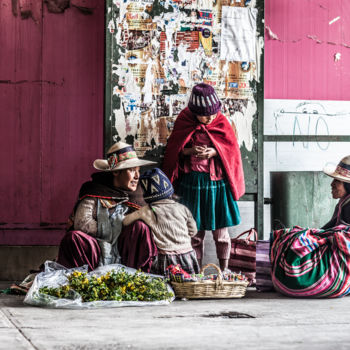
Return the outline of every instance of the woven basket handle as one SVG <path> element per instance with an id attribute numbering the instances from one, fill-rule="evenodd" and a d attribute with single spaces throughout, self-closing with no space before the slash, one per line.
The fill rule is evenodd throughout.
<path id="1" fill-rule="evenodd" d="M 220 269 L 217 265 L 210 263 L 206 265 L 201 268 L 200 273 L 203 274 L 206 269 L 210 267 L 212 267 L 216 269 L 218 273 L 217 276 L 217 282 L 218 284 L 222 284 L 222 273 Z"/>
<path id="2" fill-rule="evenodd" d="M 237 239 L 244 235 L 248 233 L 248 234 L 246 238 L 247 241 L 250 240 L 253 235 L 256 242 L 258 237 L 257 232 L 254 228 L 250 228 L 252 229 L 247 230 L 235 237 Z"/>

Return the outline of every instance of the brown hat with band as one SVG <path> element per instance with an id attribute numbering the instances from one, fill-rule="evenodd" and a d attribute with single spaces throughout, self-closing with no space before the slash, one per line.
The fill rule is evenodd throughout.
<path id="1" fill-rule="evenodd" d="M 95 169 L 108 172 L 112 171 L 116 171 L 130 168 L 143 166 L 147 165 L 156 164 L 156 162 L 145 160 L 138 158 L 136 152 L 132 146 L 128 144 L 122 142 L 118 142 L 111 146 L 107 152 L 107 159 L 96 159 L 93 164 Z"/>
<path id="2" fill-rule="evenodd" d="M 328 165 L 329 166 L 324 167 L 323 172 L 327 175 L 336 179 L 343 182 L 350 183 L 350 156 L 345 156 L 339 163 L 336 167 Z"/>

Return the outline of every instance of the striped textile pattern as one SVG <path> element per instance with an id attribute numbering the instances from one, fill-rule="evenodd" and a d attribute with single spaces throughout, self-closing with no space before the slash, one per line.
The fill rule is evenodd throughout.
<path id="1" fill-rule="evenodd" d="M 339 225 L 330 229 L 323 230 L 319 229 L 302 228 L 298 226 L 290 228 L 273 231 L 273 241 L 271 249 L 272 277 L 272 281 L 275 289 L 286 295 L 294 297 L 303 297 L 332 298 L 344 296 L 350 294 L 350 226 Z"/>
<path id="2" fill-rule="evenodd" d="M 228 268 L 232 271 L 237 273 L 242 272 L 248 279 L 250 283 L 250 286 L 255 285 L 256 265 L 256 240 L 250 240 L 250 231 L 246 231 L 249 232 L 247 239 L 243 239 L 237 238 L 242 236 L 245 232 L 237 237 L 231 239 L 231 245 L 230 256 L 228 264 Z"/>
<path id="3" fill-rule="evenodd" d="M 258 240 L 256 247 L 256 289 L 261 292 L 271 291 L 274 289 L 271 277 L 271 273 L 270 250 L 270 240 Z"/>

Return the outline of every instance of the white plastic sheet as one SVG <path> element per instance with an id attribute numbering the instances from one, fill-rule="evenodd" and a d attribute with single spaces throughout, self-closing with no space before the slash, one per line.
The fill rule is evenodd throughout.
<path id="1" fill-rule="evenodd" d="M 79 268 L 68 269 L 54 262 L 48 261 L 45 264 L 45 271 L 38 274 L 35 279 L 32 286 L 28 292 L 24 300 L 25 304 L 36 306 L 51 308 L 82 309 L 105 308 L 133 306 L 148 306 L 169 305 L 175 298 L 174 291 L 168 283 L 167 285 L 168 291 L 173 293 L 174 296 L 169 300 L 153 301 L 105 301 L 83 302 L 81 297 L 77 292 L 72 292 L 72 299 L 59 298 L 45 294 L 39 292 L 39 289 L 45 286 L 56 288 L 68 284 L 68 276 L 74 271 L 88 272 L 88 266 L 79 267 Z M 120 264 L 112 264 L 100 267 L 93 271 L 88 273 L 88 276 L 95 275 L 98 277 L 104 275 L 112 270 L 118 271 L 123 269 L 128 273 L 132 274 L 136 272 L 136 270 Z M 145 274 L 147 275 L 160 278 L 165 278 L 161 276 L 150 274 Z"/>

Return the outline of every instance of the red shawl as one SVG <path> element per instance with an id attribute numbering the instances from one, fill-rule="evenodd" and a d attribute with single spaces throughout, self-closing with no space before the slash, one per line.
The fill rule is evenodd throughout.
<path id="1" fill-rule="evenodd" d="M 168 141 L 163 163 L 163 170 L 172 183 L 178 179 L 179 175 L 179 163 L 181 153 L 184 147 L 190 140 L 193 133 L 197 130 L 201 129 L 207 133 L 219 155 L 224 168 L 225 174 L 230 186 L 234 199 L 237 200 L 245 193 L 245 186 L 243 169 L 240 151 L 238 143 L 232 127 L 224 115 L 219 111 L 217 117 L 208 125 L 203 124 L 198 121 L 193 113 L 186 107 L 176 119 L 172 133 Z"/>

